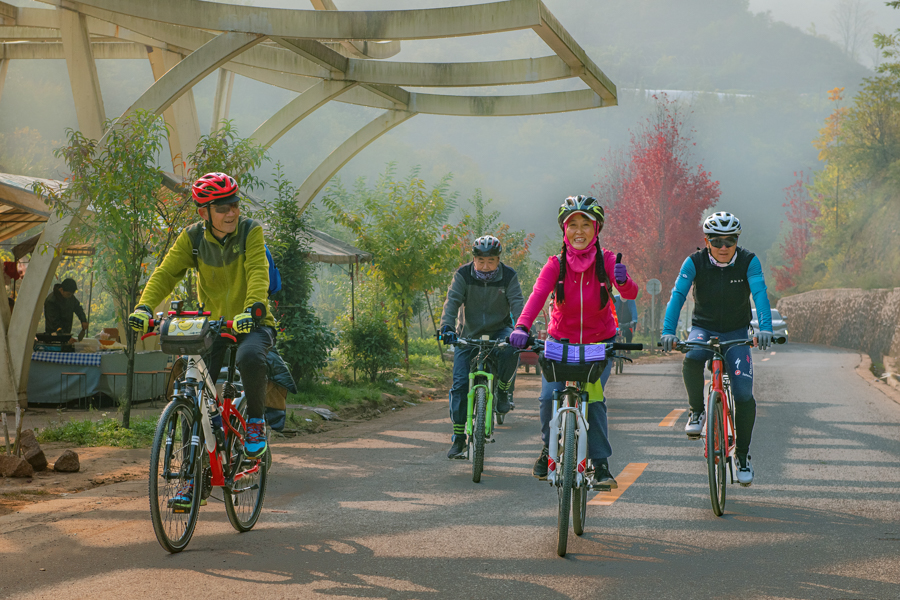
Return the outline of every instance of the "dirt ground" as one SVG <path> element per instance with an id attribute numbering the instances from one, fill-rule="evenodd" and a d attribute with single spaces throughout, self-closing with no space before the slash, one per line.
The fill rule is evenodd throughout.
<path id="1" fill-rule="evenodd" d="M 53 499 L 76 493 L 102 485 L 138 479 L 146 479 L 148 470 L 149 449 L 126 449 L 109 447 L 73 448 L 69 444 L 58 442 L 42 444 L 42 449 L 51 463 L 67 449 L 73 449 L 78 453 L 81 467 L 80 471 L 75 473 L 60 473 L 50 470 L 35 473 L 32 478 L 0 478 L 0 516 L 15 512 L 24 505 Z"/>
<path id="2" fill-rule="evenodd" d="M 75 447 L 63 442 L 40 444 L 51 467 L 46 471 L 38 472 L 31 478 L 0 478 L 0 516 L 16 512 L 24 506 L 73 494 L 104 485 L 148 478 L 150 448 L 128 449 L 109 447 Z M 343 427 L 355 422 L 378 418 L 387 412 L 403 410 L 409 401 L 401 397 L 385 394 L 381 402 L 354 406 L 341 411 L 339 421 L 325 421 L 315 418 L 311 426 L 288 436 L 320 432 Z M 27 411 L 23 428 L 43 427 L 62 416 L 68 419 L 102 418 L 106 411 L 65 411 L 60 413 L 52 409 L 36 409 Z M 58 473 L 52 470 L 52 464 L 68 448 L 78 453 L 81 467 L 78 473 Z M 420 396 L 415 402 L 430 401 L 444 402 L 448 391 L 407 385 L 411 392 Z M 647 355 L 637 358 L 635 362 L 648 363 L 671 360 L 681 360 L 681 354 L 667 356 Z M 155 407 L 143 406 L 134 408 L 131 415 L 150 416 L 161 412 L 162 404 Z M 287 437 L 275 434 L 270 441 L 275 445 Z M 524 368 L 520 366 L 519 375 L 525 377 Z M 296 410 L 300 417 L 305 411 Z"/>

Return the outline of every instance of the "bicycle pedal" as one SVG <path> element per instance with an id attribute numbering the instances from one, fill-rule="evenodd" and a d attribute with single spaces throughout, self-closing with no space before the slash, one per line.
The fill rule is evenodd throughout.
<path id="1" fill-rule="evenodd" d="M 744 488 L 751 487 L 752 483 L 740 483 L 739 485 Z"/>
<path id="2" fill-rule="evenodd" d="M 693 435 L 689 434 L 687 436 L 689 440 L 697 440 L 701 438 L 701 435 L 697 434 Z"/>
<path id="3" fill-rule="evenodd" d="M 593 485 L 588 488 L 593 491 L 602 492 L 608 492 L 612 491 L 612 486 L 607 484 L 596 484 L 598 485 Z"/>

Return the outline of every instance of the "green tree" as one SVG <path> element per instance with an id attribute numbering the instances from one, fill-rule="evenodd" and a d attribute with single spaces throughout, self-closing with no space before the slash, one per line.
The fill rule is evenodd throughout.
<path id="1" fill-rule="evenodd" d="M 403 341 L 407 367 L 408 363 L 408 328 L 416 295 L 436 287 L 438 279 L 443 278 L 443 270 L 453 252 L 453 240 L 442 235 L 442 228 L 456 206 L 455 197 L 449 190 L 450 175 L 446 176 L 429 190 L 425 181 L 418 176 L 418 167 L 413 168 L 406 180 L 397 180 L 394 165 L 390 164 L 372 188 L 367 187 L 364 177 L 358 180 L 351 195 L 338 180 L 327 189 L 322 203 L 331 213 L 335 221 L 347 227 L 356 237 L 356 245 L 373 254 L 381 277 L 397 304 L 396 320 L 399 336 Z"/>
<path id="2" fill-rule="evenodd" d="M 157 165 L 167 131 L 162 118 L 147 112 L 139 112 L 120 123 L 109 123 L 104 146 L 71 129 L 67 130 L 68 145 L 56 151 L 56 155 L 64 160 L 72 174 L 68 186 L 58 190 L 39 184 L 34 187 L 46 196 L 53 211 L 61 218 L 74 217 L 67 243 L 92 243 L 96 246 L 95 267 L 102 285 L 113 296 L 119 320 L 124 323 L 136 304 L 150 267 L 163 257 L 178 235 L 163 218 L 165 201 L 159 194 L 163 174 Z M 126 332 L 126 387 L 122 424 L 127 428 L 130 424 L 130 412 L 133 396 L 135 336 L 130 330 Z M 82 203 L 87 203 L 91 210 L 84 218 L 80 218 Z"/>
<path id="3" fill-rule="evenodd" d="M 336 343 L 335 336 L 316 315 L 310 305 L 315 269 L 313 264 L 304 258 L 310 250 L 310 243 L 308 221 L 304 213 L 299 212 L 295 201 L 296 189 L 284 174 L 281 163 L 277 163 L 273 175 L 277 197 L 258 213 L 267 222 L 269 246 L 282 277 L 282 290 L 273 296 L 275 303 L 274 313 L 281 329 L 277 342 L 278 350 L 288 364 L 295 379 L 312 382 L 327 363 L 329 353 Z"/>

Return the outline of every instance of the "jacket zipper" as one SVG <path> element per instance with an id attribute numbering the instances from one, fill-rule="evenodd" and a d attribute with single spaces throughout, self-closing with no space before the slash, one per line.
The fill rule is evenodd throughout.
<path id="1" fill-rule="evenodd" d="M 580 292 L 580 332 L 579 343 L 583 345 L 583 297 L 583 284 L 584 272 L 581 273 Z"/>

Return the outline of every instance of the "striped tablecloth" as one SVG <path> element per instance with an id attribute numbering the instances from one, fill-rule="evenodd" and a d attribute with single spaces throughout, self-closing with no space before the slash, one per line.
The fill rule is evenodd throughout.
<path id="1" fill-rule="evenodd" d="M 37 351 L 32 353 L 32 360 L 36 361 L 65 364 L 99 367 L 101 366 L 101 353 L 56 352 Z"/>

